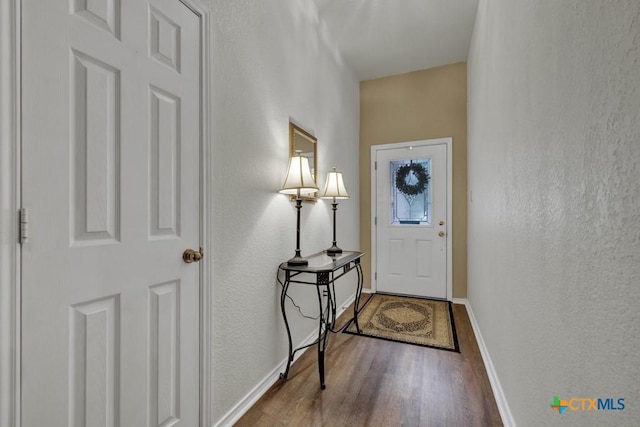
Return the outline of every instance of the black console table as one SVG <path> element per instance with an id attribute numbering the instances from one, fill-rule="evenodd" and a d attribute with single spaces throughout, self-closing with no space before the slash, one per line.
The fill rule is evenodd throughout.
<path id="1" fill-rule="evenodd" d="M 360 332 L 358 321 L 359 302 L 363 286 L 363 277 L 360 259 L 364 254 L 356 251 L 345 251 L 330 257 L 326 252 L 317 253 L 307 257 L 308 265 L 302 266 L 292 266 L 284 262 L 279 267 L 279 271 L 284 271 L 285 279 L 282 284 L 281 299 L 281 309 L 287 332 L 289 349 L 287 363 L 285 372 L 280 374 L 280 378 L 287 378 L 292 361 L 296 352 L 310 346 L 317 345 L 318 353 L 318 364 L 321 389 L 325 389 L 324 372 L 324 355 L 327 344 L 328 332 L 341 332 L 349 323 L 348 321 L 341 329 L 335 329 L 336 315 L 335 280 L 355 269 L 358 279 L 354 304 L 353 321 L 358 332 Z M 294 349 L 285 306 L 288 288 L 291 283 L 316 286 L 319 308 L 319 328 L 317 340 L 310 344 Z"/>

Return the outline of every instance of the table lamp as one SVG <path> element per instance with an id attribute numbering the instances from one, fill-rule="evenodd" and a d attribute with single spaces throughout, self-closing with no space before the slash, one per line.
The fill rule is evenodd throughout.
<path id="1" fill-rule="evenodd" d="M 301 192 L 316 192 L 318 189 L 310 170 L 308 158 L 301 155 L 301 151 L 296 151 L 295 155 L 290 158 L 287 176 L 283 185 L 278 193 L 296 196 L 297 225 L 296 230 L 296 248 L 294 257 L 287 261 L 288 265 L 301 266 L 308 265 L 308 260 L 301 256 L 300 243 L 300 212 L 302 205 Z"/>
<path id="2" fill-rule="evenodd" d="M 349 197 L 343 182 L 342 173 L 336 171 L 335 166 L 333 170 L 328 172 L 325 186 L 320 198 L 325 199 L 332 199 L 333 221 L 333 244 L 330 248 L 326 250 L 327 254 L 331 256 L 342 253 L 342 249 L 337 246 L 336 235 L 336 223 L 337 199 L 348 199 Z"/>

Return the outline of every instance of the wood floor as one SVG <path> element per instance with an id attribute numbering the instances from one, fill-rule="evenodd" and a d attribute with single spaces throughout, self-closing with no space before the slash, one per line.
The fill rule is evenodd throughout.
<path id="1" fill-rule="evenodd" d="M 326 357 L 326 390 L 320 390 L 315 346 L 310 349 L 292 365 L 288 380 L 279 380 L 234 426 L 373 426 L 435 426 L 468 427 L 503 426 L 464 304 L 454 304 L 453 308 L 460 349 L 459 353 L 340 333 L 331 335 Z M 341 320 L 347 319 L 351 311 L 347 310 Z"/>

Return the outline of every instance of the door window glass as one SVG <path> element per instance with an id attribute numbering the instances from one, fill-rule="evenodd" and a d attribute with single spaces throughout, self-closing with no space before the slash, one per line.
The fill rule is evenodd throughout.
<path id="1" fill-rule="evenodd" d="M 390 169 L 391 212 L 390 217 L 392 225 L 430 225 L 432 221 L 432 196 L 431 173 L 431 158 L 421 158 L 419 159 L 412 159 L 391 161 L 389 165 Z"/>

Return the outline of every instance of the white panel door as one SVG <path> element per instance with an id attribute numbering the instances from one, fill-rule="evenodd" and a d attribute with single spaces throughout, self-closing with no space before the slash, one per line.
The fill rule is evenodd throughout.
<path id="1" fill-rule="evenodd" d="M 438 144 L 376 150 L 377 165 L 375 174 L 376 202 L 376 246 L 375 250 L 377 274 L 376 290 L 381 292 L 447 299 L 447 293 L 447 175 L 447 148 L 445 144 Z"/>
<path id="2" fill-rule="evenodd" d="M 29 210 L 31 234 L 22 251 L 22 369 L 21 380 L 22 426 L 99 426 L 103 427 L 196 426 L 199 421 L 199 264 L 185 264 L 182 259 L 183 250 L 200 246 L 200 19 L 178 0 L 125 1 L 117 0 L 49 0 L 22 2 L 22 205 Z"/>

